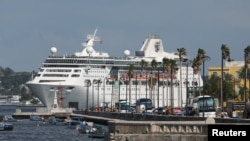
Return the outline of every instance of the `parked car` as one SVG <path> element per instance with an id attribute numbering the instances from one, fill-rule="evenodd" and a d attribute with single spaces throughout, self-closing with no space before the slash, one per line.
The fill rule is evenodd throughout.
<path id="1" fill-rule="evenodd" d="M 180 108 L 174 108 L 173 111 L 173 115 L 182 115 L 182 109 Z"/>
<path id="2" fill-rule="evenodd" d="M 165 114 L 166 114 L 166 111 L 164 107 L 161 107 L 157 108 L 153 111 L 157 114 L 162 114 L 160 115 Z"/>

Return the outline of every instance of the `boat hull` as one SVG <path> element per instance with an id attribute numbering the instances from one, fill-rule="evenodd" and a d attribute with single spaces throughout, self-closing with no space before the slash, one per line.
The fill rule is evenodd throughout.
<path id="1" fill-rule="evenodd" d="M 75 108 L 79 110 L 84 110 L 88 109 L 92 110 L 96 110 L 96 107 L 104 107 L 104 103 L 109 104 L 105 106 L 111 107 L 115 105 L 115 102 L 119 101 L 119 99 L 129 99 L 129 86 L 123 85 L 103 85 L 99 86 L 95 85 L 92 85 L 88 87 L 79 85 L 68 85 L 63 83 L 59 85 L 53 84 L 45 84 L 27 83 L 28 87 L 32 90 L 33 94 L 39 98 L 46 107 L 51 108 L 54 102 L 54 97 L 58 87 L 68 88 L 69 87 L 74 87 L 68 92 L 65 88 L 62 93 L 63 100 L 62 107 L 67 108 Z M 178 100 L 179 98 L 179 87 L 173 87 L 173 95 L 171 95 L 171 91 L 169 87 L 159 87 L 159 93 L 157 88 L 151 91 L 147 87 L 148 91 L 146 93 L 146 86 L 144 85 L 139 86 L 131 85 L 131 103 L 135 103 L 136 99 L 150 97 L 150 93 L 152 93 L 152 99 L 154 107 L 158 107 L 158 98 L 159 100 L 159 107 L 166 106 L 170 106 L 172 100 L 175 107 L 177 107 L 179 102 Z M 183 101 L 186 101 L 186 95 L 183 95 Z M 183 87 L 183 93 L 186 93 L 186 89 Z"/>

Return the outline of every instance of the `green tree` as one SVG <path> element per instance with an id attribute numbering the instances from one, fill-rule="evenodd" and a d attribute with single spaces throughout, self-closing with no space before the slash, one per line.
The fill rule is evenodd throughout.
<path id="1" fill-rule="evenodd" d="M 174 104 L 174 100 L 173 85 L 173 79 L 176 79 L 176 73 L 178 69 L 177 64 L 175 60 L 170 59 L 170 70 L 171 84 L 171 105 L 172 113 L 173 113 Z"/>
<path id="2" fill-rule="evenodd" d="M 178 57 L 179 55 L 179 62 L 180 76 L 180 88 L 179 86 L 180 91 L 180 95 L 178 96 L 179 98 L 179 102 L 178 103 L 179 105 L 177 106 L 182 107 L 183 103 L 182 104 L 183 99 L 182 96 L 183 98 L 182 89 L 182 69 L 181 69 L 183 61 L 184 60 L 183 57 L 184 56 L 186 55 L 186 49 L 184 48 L 178 48 L 177 51 Z"/>
<path id="3" fill-rule="evenodd" d="M 157 80 L 155 76 L 153 75 L 153 71 L 156 69 L 157 65 L 157 63 L 155 59 L 154 58 L 151 62 L 151 74 L 149 79 L 148 82 L 150 89 L 150 99 L 152 99 L 153 91 L 154 88 L 156 84 Z"/>
<path id="4" fill-rule="evenodd" d="M 221 87 L 220 83 L 221 77 L 217 77 L 219 76 L 213 74 L 213 75 L 210 76 L 210 78 L 208 78 L 207 82 L 204 87 L 204 91 L 208 92 L 206 93 L 208 94 L 219 99 L 220 97 L 220 93 Z M 231 100 L 236 98 L 236 96 L 234 86 L 235 86 L 234 83 L 235 83 L 234 80 L 233 75 L 229 74 L 225 74 L 225 79 L 223 79 L 223 83 L 226 85 L 223 87 L 223 91 L 225 92 L 225 100 Z"/>
<path id="5" fill-rule="evenodd" d="M 129 101 L 130 105 L 132 101 L 131 98 L 131 84 L 132 82 L 131 81 L 133 77 L 134 73 L 134 66 L 135 65 L 131 64 L 130 63 L 128 72 L 129 82 Z"/>
<path id="6" fill-rule="evenodd" d="M 245 63 L 244 68 L 245 75 L 244 80 L 244 100 L 246 103 L 247 95 L 247 91 L 246 93 L 247 90 L 246 81 L 248 74 L 247 76 L 248 72 L 248 65 L 250 62 L 250 46 L 247 46 L 244 50 L 244 58 L 245 62 L 244 65 Z"/>
<path id="7" fill-rule="evenodd" d="M 171 71 L 170 63 L 170 59 L 164 57 L 162 61 L 164 63 L 162 64 L 164 69 L 162 70 L 165 71 L 166 75 L 166 76 L 170 76 L 170 69 Z M 166 91 L 166 104 L 168 107 L 168 98 L 169 100 L 168 95 L 168 88 Z M 165 106 L 165 102 L 164 99 L 165 99 L 163 96 L 163 106 Z M 168 79 L 166 83 L 167 85 L 168 83 Z M 166 86 L 167 88 L 169 87 L 167 86 Z M 164 92 L 163 95 L 164 97 Z M 165 86 L 165 83 L 164 84 Z"/>
<path id="8" fill-rule="evenodd" d="M 220 101 L 221 103 L 221 107 L 223 107 L 224 95 L 223 89 L 224 85 L 223 86 L 224 72 L 224 67 L 223 69 L 224 64 L 224 60 L 228 59 L 228 61 L 232 60 L 230 58 L 230 51 L 229 46 L 228 48 L 226 44 L 222 44 L 221 47 L 222 58 L 221 61 L 221 97 Z"/>
<path id="9" fill-rule="evenodd" d="M 141 80 L 143 71 L 145 70 L 148 65 L 148 62 L 143 59 L 142 59 L 140 63 L 141 68 L 140 81 L 140 87 L 141 85 Z M 147 84 L 146 85 L 146 99 L 147 97 Z M 147 77 L 147 71 L 146 73 L 146 79 Z M 147 82 L 147 80 L 145 81 Z M 140 96 L 140 93 L 139 94 Z"/>

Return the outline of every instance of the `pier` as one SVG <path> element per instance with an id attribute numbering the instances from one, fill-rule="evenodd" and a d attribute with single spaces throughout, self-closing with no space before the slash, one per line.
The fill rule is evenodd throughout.
<path id="1" fill-rule="evenodd" d="M 130 113 L 101 112 L 91 112 L 77 111 L 73 111 L 70 116 L 80 116 L 84 117 L 86 121 L 92 122 L 108 126 L 109 132 L 106 136 L 106 140 L 111 141 L 130 141 L 134 140 L 139 141 L 150 141 L 154 140 L 161 141 L 166 141 L 164 140 L 173 141 L 179 140 L 186 141 L 208 141 L 208 124 L 215 124 L 238 125 L 242 124 L 246 125 L 250 125 L 250 119 L 228 118 L 210 118 L 200 117 L 182 116 L 162 115 Z M 20 112 L 13 114 L 16 116 L 25 115 L 25 113 Z"/>
<path id="2" fill-rule="evenodd" d="M 128 141 L 132 140 L 141 141 L 150 141 L 154 140 L 161 141 L 166 141 L 164 140 L 173 141 L 179 140 L 186 141 L 208 141 L 208 124 L 224 124 L 228 125 L 229 124 L 233 125 L 237 124 L 238 125 L 242 124 L 246 125 L 250 125 L 250 119 L 230 118 L 209 118 L 203 117 L 183 116 L 161 115 L 129 113 L 123 113 L 101 112 L 91 112 L 85 113 L 82 111 L 77 111 L 71 114 L 75 116 L 79 115 L 84 116 L 87 121 L 91 121 L 109 126 L 109 133 L 108 137 L 107 137 L 109 141 Z"/>

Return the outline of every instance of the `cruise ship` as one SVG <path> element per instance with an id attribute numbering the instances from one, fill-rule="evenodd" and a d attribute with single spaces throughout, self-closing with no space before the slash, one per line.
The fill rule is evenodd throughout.
<path id="1" fill-rule="evenodd" d="M 193 71 L 192 64 L 187 64 L 188 57 L 186 57 L 180 66 L 179 59 L 175 52 L 171 53 L 164 51 L 163 43 L 159 35 L 149 35 L 144 41 L 140 50 L 135 50 L 132 56 L 129 50 L 123 50 L 124 56 L 116 57 L 109 56 L 108 53 L 95 51 L 94 45 L 102 40 L 97 35 L 97 28 L 93 34 L 87 35 L 86 41 L 82 44 L 83 48 L 81 52 L 77 52 L 72 55 L 57 55 L 57 47 L 52 47 L 49 55 L 39 68 L 38 72 L 31 80 L 26 83 L 34 95 L 41 100 L 44 105 L 49 108 L 54 104 L 54 97 L 58 99 L 59 106 L 67 108 L 75 108 L 81 110 L 91 109 L 104 106 L 114 107 L 116 102 L 120 100 L 128 100 L 131 104 L 135 103 L 138 98 L 151 98 L 154 107 L 163 107 L 167 106 L 172 107 L 184 107 L 188 99 L 187 98 L 192 94 L 191 90 L 202 87 L 203 83 L 200 74 L 194 74 Z M 176 72 L 171 73 L 163 69 L 163 58 L 166 58 L 176 60 L 177 66 Z M 155 68 L 150 65 L 152 61 L 157 62 L 157 67 Z M 144 67 L 140 66 L 142 61 L 146 61 L 148 65 Z M 131 71 L 134 75 L 128 75 Z"/>

